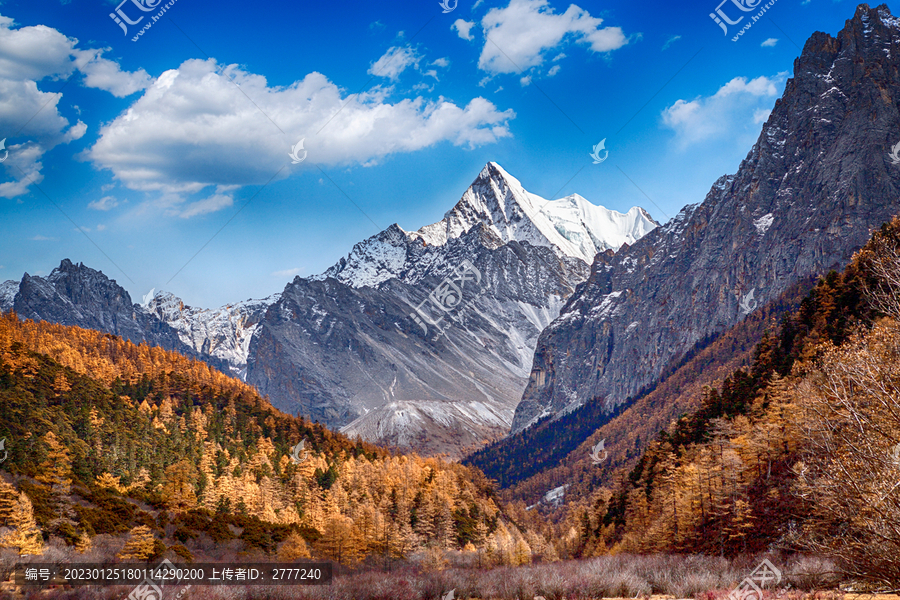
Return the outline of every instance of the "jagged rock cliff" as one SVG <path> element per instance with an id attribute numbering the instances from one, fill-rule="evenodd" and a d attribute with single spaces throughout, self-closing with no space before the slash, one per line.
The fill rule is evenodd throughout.
<path id="1" fill-rule="evenodd" d="M 628 247 L 596 256 L 589 280 L 576 291 L 559 316 L 540 336 L 528 385 L 514 418 L 513 433 L 544 415 L 557 415 L 592 398 L 604 399 L 610 409 L 656 379 L 665 367 L 709 334 L 724 331 L 757 306 L 779 296 L 786 287 L 807 276 L 845 265 L 874 229 L 900 212 L 900 168 L 887 155 L 900 137 L 900 24 L 884 5 L 875 9 L 862 4 L 837 37 L 817 32 L 807 42 L 786 88 L 736 175 L 719 178 L 702 203 L 685 207 L 675 219 Z"/>

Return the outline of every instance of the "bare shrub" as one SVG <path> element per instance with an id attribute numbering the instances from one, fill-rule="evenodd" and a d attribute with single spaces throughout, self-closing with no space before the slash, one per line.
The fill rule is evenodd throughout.
<path id="1" fill-rule="evenodd" d="M 457 600 L 529 600 L 540 595 L 549 600 L 595 600 L 601 598 L 634 598 L 660 594 L 681 598 L 693 597 L 702 600 L 725 600 L 729 592 L 761 562 L 762 557 L 744 557 L 739 563 L 716 557 L 669 555 L 616 555 L 582 560 L 513 567 L 499 567 L 487 570 L 450 568 L 440 571 L 423 571 L 408 565 L 392 572 L 364 571 L 335 577 L 331 586 L 194 586 L 180 600 L 441 600 L 452 589 Z M 789 581 L 796 587 L 815 588 L 814 580 L 835 566 L 827 560 L 802 557 L 782 558 L 770 557 L 784 572 L 783 586 Z M 73 595 L 65 595 L 60 589 L 40 595 L 40 600 L 121 600 L 132 590 L 120 587 L 113 588 L 77 588 Z M 802 600 L 803 593 L 798 591 L 775 598 L 773 589 L 768 589 L 761 600 Z M 81 589 L 93 589 L 93 595 L 82 595 Z"/>

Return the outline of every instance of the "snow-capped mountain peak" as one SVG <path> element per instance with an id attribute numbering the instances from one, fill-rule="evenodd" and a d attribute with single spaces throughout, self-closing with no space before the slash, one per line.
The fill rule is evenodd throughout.
<path id="1" fill-rule="evenodd" d="M 404 270 L 409 262 L 407 248 L 410 238 L 409 234 L 395 223 L 378 234 L 354 245 L 350 254 L 331 267 L 323 274 L 310 278 L 314 280 L 323 280 L 328 277 L 333 277 L 357 287 L 374 287 L 389 279 L 398 277 Z"/>
<path id="2" fill-rule="evenodd" d="M 632 243 L 656 227 L 657 223 L 642 209 L 636 207 L 624 214 L 595 205 L 576 194 L 557 200 L 549 200 L 527 191 L 518 180 L 496 163 L 490 162 L 484 168 L 456 206 L 447 213 L 441 222 L 420 229 L 417 234 L 431 244 L 442 244 L 479 224 L 483 224 L 493 231 L 503 242 L 518 241 L 551 248 L 571 257 L 580 259 L 590 264 L 597 252 L 609 249 L 617 250 L 625 243 Z"/>
<path id="3" fill-rule="evenodd" d="M 592 262 L 593 256 L 588 257 L 574 244 L 565 239 L 556 229 L 542 210 L 548 205 L 547 200 L 528 192 L 517 179 L 512 176 L 496 163 L 492 162 L 487 164 L 453 209 L 447 212 L 442 221 L 420 229 L 416 234 L 431 245 L 444 245 L 448 239 L 456 238 L 481 223 L 491 230 L 505 243 L 516 241 L 554 248 L 569 256 Z"/>
<path id="4" fill-rule="evenodd" d="M 455 206 L 445 214 L 443 220 L 409 233 L 396 225 L 356 245 L 351 253 L 321 275 L 311 278 L 317 280 L 333 277 L 354 287 L 376 286 L 391 278 L 401 278 L 420 257 L 411 247 L 413 241 L 420 247 L 440 247 L 477 227 L 484 227 L 504 244 L 514 241 L 551 248 L 559 255 L 579 259 L 590 265 L 597 253 L 608 249 L 617 250 L 624 244 L 632 244 L 658 225 L 643 208 L 635 207 L 623 214 L 591 203 L 578 194 L 551 201 L 527 191 L 518 180 L 496 163 L 490 162 L 483 169 Z"/>
<path id="5" fill-rule="evenodd" d="M 608 249 L 616 251 L 625 244 L 631 245 L 658 226 L 646 211 L 639 207 L 633 207 L 626 213 L 622 213 L 592 204 L 577 193 L 564 198 L 548 202 L 543 210 L 559 234 L 578 247 L 583 253 L 592 257 Z"/>

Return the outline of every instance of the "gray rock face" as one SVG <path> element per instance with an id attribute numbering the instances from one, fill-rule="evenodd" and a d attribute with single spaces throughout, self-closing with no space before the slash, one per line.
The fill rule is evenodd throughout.
<path id="1" fill-rule="evenodd" d="M 210 357 L 227 363 L 231 375 L 246 381 L 246 372 L 250 343 L 269 306 L 278 299 L 278 295 L 259 300 L 249 300 L 228 305 L 215 309 L 206 309 L 188 306 L 179 298 L 168 292 L 159 292 L 147 303 L 146 310 L 155 317 L 176 330 L 180 340 L 201 356 Z"/>
<path id="2" fill-rule="evenodd" d="M 26 274 L 17 286 L 11 307 L 20 318 L 44 321 L 97 330 L 120 336 L 137 344 L 144 342 L 170 350 L 177 351 L 189 357 L 200 358 L 200 354 L 181 342 L 175 329 L 151 315 L 138 305 L 134 304 L 126 290 L 100 272 L 66 259 L 45 278 Z M 221 360 L 213 360 L 209 363 L 218 368 L 225 367 Z M 5 296 L 9 295 L 13 288 L 4 284 Z"/>
<path id="3" fill-rule="evenodd" d="M 719 179 L 701 204 L 685 207 L 677 217 L 629 247 L 596 256 L 589 279 L 571 298 L 560 315 L 540 336 L 528 386 L 516 411 L 512 432 L 520 431 L 542 415 L 556 415 L 593 398 L 602 398 L 611 408 L 656 379 L 669 362 L 680 357 L 701 338 L 734 325 L 752 309 L 772 299 L 798 279 L 844 266 L 873 230 L 900 212 L 900 169 L 887 155 L 900 138 L 900 21 L 891 16 L 886 6 L 873 9 L 863 4 L 836 38 L 817 32 L 808 40 L 785 90 L 737 174 Z"/>
<path id="4" fill-rule="evenodd" d="M 573 281 L 584 281 L 589 267 L 579 259 L 558 256 L 552 249 L 516 242 L 505 244 L 486 227 L 476 227 L 441 246 L 425 246 L 411 235 L 389 230 L 376 237 L 416 257 L 411 263 L 430 266 L 428 271 L 386 280 L 379 285 L 355 287 L 331 277 L 321 280 L 296 278 L 269 309 L 251 346 L 247 379 L 283 410 L 304 415 L 364 438 L 429 453 L 446 452 L 456 455 L 493 437 L 505 434 L 524 386 L 538 334 L 552 320 L 573 290 Z M 464 283 L 461 305 L 435 327 L 424 319 L 425 330 L 409 316 L 463 261 L 469 261 L 479 275 Z M 436 321 L 439 315 L 432 305 L 422 308 L 429 320 Z M 445 333 L 435 339 L 442 326 Z"/>
<path id="5" fill-rule="evenodd" d="M 284 411 L 303 414 L 373 442 L 456 456 L 508 432 L 515 407 L 525 388 L 538 334 L 554 319 L 576 285 L 587 279 L 590 259 L 598 248 L 616 248 L 640 238 L 658 225 L 637 206 L 625 214 L 592 205 L 578 195 L 550 202 L 526 191 L 519 182 L 495 163 L 489 163 L 442 221 L 408 233 L 396 225 L 356 245 L 350 254 L 320 276 L 294 280 L 268 311 L 251 343 L 247 379 Z M 462 300 L 436 327 L 427 322 L 444 314 L 435 302 L 427 301 L 421 317 L 413 313 L 452 272 L 471 264 L 470 280 L 463 286 Z M 435 338 L 439 328 L 447 327 L 445 333 Z"/>
<path id="6" fill-rule="evenodd" d="M 18 292 L 19 286 L 19 282 L 13 280 L 10 280 L 0 283 L 0 312 L 7 312 L 12 310 L 16 293 Z"/>

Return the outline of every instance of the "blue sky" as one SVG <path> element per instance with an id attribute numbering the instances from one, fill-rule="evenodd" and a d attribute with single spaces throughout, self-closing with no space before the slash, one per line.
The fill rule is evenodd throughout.
<path id="1" fill-rule="evenodd" d="M 762 0 L 728 0 L 720 9 L 733 20 L 746 17 L 726 35 L 710 16 L 719 0 L 666 3 L 624 1 L 462 0 L 446 14 L 437 0 L 391 3 L 251 2 L 176 0 L 136 41 L 132 41 L 169 0 L 4 0 L 0 5 L 0 129 L 9 155 L 0 168 L 0 280 L 50 272 L 65 257 L 101 270 L 124 286 L 136 301 L 152 288 L 170 290 L 191 305 L 210 307 L 278 292 L 296 275 L 318 274 L 350 251 L 353 244 L 396 222 L 409 231 L 438 220 L 453 206 L 487 161 L 497 161 L 531 192 L 550 198 L 577 192 L 594 203 L 622 211 L 639 204 L 662 223 L 688 204 L 702 201 L 715 179 L 736 169 L 751 148 L 806 39 L 816 30 L 836 34 L 854 13 L 856 3 L 828 0 L 779 0 L 737 42 L 731 39 L 755 12 L 741 12 L 734 3 L 761 7 Z M 587 154 L 603 138 L 610 158 L 595 166 Z M 306 160 L 294 165 L 288 153 L 303 138 Z M 110 16 L 118 7 L 130 21 L 127 36 Z"/>

